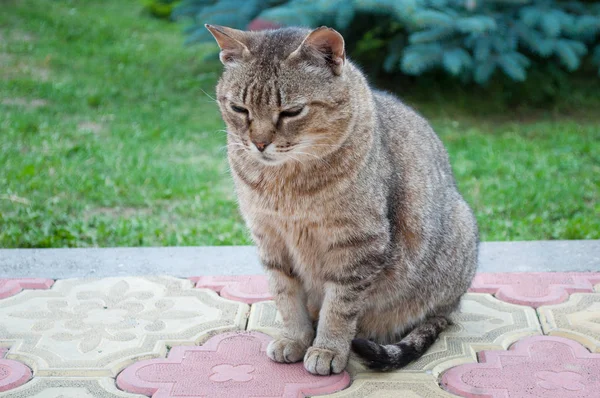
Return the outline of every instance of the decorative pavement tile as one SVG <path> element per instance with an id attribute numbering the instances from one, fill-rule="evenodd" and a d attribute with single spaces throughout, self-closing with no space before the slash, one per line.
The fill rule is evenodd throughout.
<path id="1" fill-rule="evenodd" d="M 502 302 L 487 294 L 473 293 L 466 293 L 462 300 L 459 312 L 455 313 L 452 318 L 454 322 L 438 339 L 425 355 L 405 367 L 404 370 L 418 371 L 431 370 L 435 376 L 447 369 L 458 364 L 476 361 L 476 352 L 486 349 L 506 349 L 512 343 L 525 336 L 538 335 L 542 333 L 538 319 L 534 309 Z"/>
<path id="2" fill-rule="evenodd" d="M 19 279 L 0 279 L 0 299 L 15 295 L 24 289 L 46 289 L 50 288 L 54 284 L 54 280 L 50 279 L 36 278 L 21 278 Z"/>
<path id="3" fill-rule="evenodd" d="M 110 378 L 75 378 L 35 377 L 28 383 L 8 393 L 1 395 L 4 398 L 146 398 L 145 396 L 137 394 L 133 394 L 121 391 L 116 387 L 114 379 Z"/>
<path id="4" fill-rule="evenodd" d="M 476 361 L 476 352 L 486 349 L 505 349 L 515 341 L 522 337 L 542 334 L 541 329 L 534 309 L 502 302 L 487 294 L 469 293 L 463 297 L 460 312 L 453 317 L 455 323 L 446 330 L 424 356 L 405 367 L 404 370 L 417 372 L 430 371 L 436 376 L 448 368 L 458 364 Z M 273 301 L 257 303 L 252 306 L 247 329 L 262 332 L 277 337 L 282 327 L 282 321 Z M 358 366 L 355 362 L 351 362 L 349 369 L 352 374 L 367 371 L 364 367 Z"/>
<path id="5" fill-rule="evenodd" d="M 524 339 L 511 346 L 509 351 L 485 351 L 478 354 L 481 363 L 461 365 L 445 372 L 442 378 L 442 385 L 452 393 L 465 397 L 511 398 L 532 397 L 557 398 L 598 398 L 600 394 L 600 354 L 592 354 L 579 344 L 571 340 L 558 337 L 538 336 Z"/>
<path id="6" fill-rule="evenodd" d="M 268 280 L 265 275 L 253 275 L 249 276 L 211 276 L 191 277 L 189 279 L 196 283 L 196 288 L 207 288 L 215 291 L 223 297 L 233 300 L 244 302 L 250 304 L 261 301 L 272 300 L 272 296 L 269 291 Z"/>
<path id="7" fill-rule="evenodd" d="M 396 398 L 400 397 L 405 398 L 451 398 L 456 396 L 441 389 L 432 375 L 421 373 L 389 372 L 391 373 L 359 373 L 355 378 L 350 387 L 342 391 L 326 396 L 329 398 Z"/>
<path id="8" fill-rule="evenodd" d="M 559 303 L 567 300 L 570 294 L 577 292 L 594 292 L 594 284 L 600 283 L 600 272 L 578 273 L 561 273 L 541 272 L 539 273 L 487 273 L 477 274 L 474 279 L 470 290 L 471 292 L 488 293 L 494 294 L 496 298 L 507 302 L 534 307 Z"/>
<path id="9" fill-rule="evenodd" d="M 283 321 L 279 312 L 278 312 L 274 301 L 267 301 L 256 303 L 252 305 L 246 329 L 252 331 L 256 331 L 264 333 L 277 338 L 283 327 Z"/>
<path id="10" fill-rule="evenodd" d="M 18 387 L 30 380 L 32 376 L 32 372 L 28 367 L 21 363 L 13 360 L 3 359 L 8 350 L 4 347 L 0 347 L 0 392 L 10 390 Z"/>
<path id="11" fill-rule="evenodd" d="M 222 334 L 211 338 L 200 347 L 178 346 L 171 349 L 167 358 L 141 361 L 126 368 L 117 378 L 117 385 L 123 390 L 147 395 L 156 398 L 179 397 L 240 398 L 249 397 L 298 397 L 331 393 L 347 387 L 350 382 L 350 376 L 346 373 L 324 377 L 311 375 L 304 368 L 302 363 L 290 364 L 279 364 L 268 359 L 265 350 L 271 338 L 261 333 L 244 332 Z"/>
<path id="12" fill-rule="evenodd" d="M 572 295 L 567 302 L 557 305 L 540 307 L 538 311 L 543 330 L 545 334 L 566 337 L 577 341 L 587 347 L 593 352 L 600 352 L 600 294 L 583 294 L 577 293 Z"/>
<path id="13" fill-rule="evenodd" d="M 25 291 L 15 296 L 0 300 L 0 345 L 7 341 L 13 344 L 8 357 L 22 361 L 32 367 L 37 376 L 83 376 L 92 377 L 113 376 L 124 367 L 137 360 L 165 355 L 169 344 L 196 344 L 219 332 L 244 328 L 248 311 L 246 304 L 229 301 L 208 290 L 194 289 L 189 280 L 166 277 L 142 278 L 74 279 L 57 281 L 51 290 L 41 291 Z"/>

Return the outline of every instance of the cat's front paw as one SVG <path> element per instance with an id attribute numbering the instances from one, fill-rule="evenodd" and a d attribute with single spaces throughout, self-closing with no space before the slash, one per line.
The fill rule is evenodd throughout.
<path id="1" fill-rule="evenodd" d="M 267 355 L 271 360 L 282 363 L 292 363 L 301 361 L 307 351 L 308 345 L 295 340 L 289 339 L 284 337 L 284 338 L 277 339 L 270 342 L 267 348 Z"/>
<path id="2" fill-rule="evenodd" d="M 349 352 L 339 352 L 334 350 L 312 346 L 308 349 L 304 358 L 304 367 L 309 372 L 316 375 L 329 375 L 332 373 L 342 373 L 348 362 Z"/>

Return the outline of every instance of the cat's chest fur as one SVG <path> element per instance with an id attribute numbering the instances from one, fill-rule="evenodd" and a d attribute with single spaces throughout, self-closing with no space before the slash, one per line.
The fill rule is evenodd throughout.
<path id="1" fill-rule="evenodd" d="M 365 211 L 357 211 L 356 207 L 360 202 L 352 198 L 353 194 L 344 189 L 345 181 L 340 180 L 336 186 L 310 195 L 302 195 L 290 189 L 267 191 L 258 191 L 237 178 L 236 183 L 240 208 L 246 222 L 259 246 L 268 247 L 270 252 L 284 253 L 289 256 L 295 273 L 299 274 L 303 280 L 317 283 L 323 279 L 324 274 L 335 272 L 329 265 L 327 259 L 331 254 L 329 249 L 331 245 L 360 228 L 361 221 L 357 214 L 365 214 Z"/>
<path id="2" fill-rule="evenodd" d="M 299 262 L 309 266 L 314 262 L 313 257 L 325 250 L 331 237 L 337 234 L 339 227 L 335 227 L 335 220 L 342 216 L 336 204 L 326 200 L 320 200 L 315 197 L 301 199 L 295 198 L 291 195 L 281 194 L 271 198 L 246 192 L 240 196 L 240 207 L 252 231 L 259 240 L 268 240 L 270 244 L 285 245 L 285 249 Z"/>

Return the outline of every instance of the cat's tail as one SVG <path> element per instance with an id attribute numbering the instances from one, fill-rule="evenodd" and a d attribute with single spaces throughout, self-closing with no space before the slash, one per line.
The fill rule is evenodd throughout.
<path id="1" fill-rule="evenodd" d="M 366 366 L 374 370 L 387 371 L 401 368 L 422 356 L 435 341 L 440 333 L 451 323 L 446 317 L 438 316 L 425 319 L 422 323 L 417 326 L 399 342 L 391 345 L 381 345 L 367 339 L 357 338 L 352 341 L 352 348 L 363 360 Z"/>

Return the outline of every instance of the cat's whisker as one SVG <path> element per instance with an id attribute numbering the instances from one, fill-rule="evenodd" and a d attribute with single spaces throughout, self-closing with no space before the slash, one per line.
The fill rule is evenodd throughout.
<path id="1" fill-rule="evenodd" d="M 337 149 L 342 147 L 339 145 L 321 144 L 306 144 L 304 145 L 299 145 L 298 148 L 301 149 L 308 149 L 312 147 L 317 147 L 332 148 Z"/>
<path id="2" fill-rule="evenodd" d="M 219 133 L 224 133 L 229 136 L 239 138 L 239 135 L 228 131 L 226 130 L 217 130 L 214 132 Z"/>
<path id="3" fill-rule="evenodd" d="M 200 89 L 206 96 L 212 100 L 212 102 L 217 103 L 218 105 L 218 101 L 215 98 L 210 95 L 204 90 L 201 87 Z"/>
<path id="4" fill-rule="evenodd" d="M 303 144 L 296 146 L 294 152 L 299 153 L 301 153 L 317 157 L 322 160 L 324 160 L 322 158 L 314 154 L 300 151 L 308 149 L 310 150 L 313 147 L 320 147 L 337 148 L 338 146 L 323 144 Z"/>
<path id="5" fill-rule="evenodd" d="M 219 150 L 223 151 L 227 150 L 229 148 L 234 148 L 234 153 L 237 153 L 239 149 L 247 151 L 247 149 L 246 145 L 239 143 L 229 143 L 225 145 L 219 148 L 221 149 Z"/>
<path id="6" fill-rule="evenodd" d="M 330 167 L 331 167 L 331 164 L 330 164 L 326 161 L 320 157 L 314 154 L 313 154 L 306 152 L 301 152 L 296 150 L 292 152 L 299 154 L 312 156 L 316 159 L 320 161 Z"/>
<path id="7" fill-rule="evenodd" d="M 295 157 L 290 154 L 287 154 L 286 156 L 300 163 L 304 166 L 305 165 L 304 162 L 303 162 L 299 159 Z"/>
<path id="8" fill-rule="evenodd" d="M 326 147 L 333 148 L 335 149 L 345 147 L 350 145 L 347 143 L 339 143 L 335 141 L 330 138 L 321 138 L 318 140 L 322 142 L 315 142 L 311 140 L 301 140 L 298 142 L 298 146 L 305 148 L 313 146 L 314 147 Z M 330 144 L 326 143 L 322 143 L 325 142 L 330 142 Z"/>
<path id="9" fill-rule="evenodd" d="M 287 147 L 282 150 L 281 149 L 277 150 L 277 153 L 286 153 L 292 151 L 296 148 L 298 147 L 296 146 L 290 146 L 292 147 Z"/>

